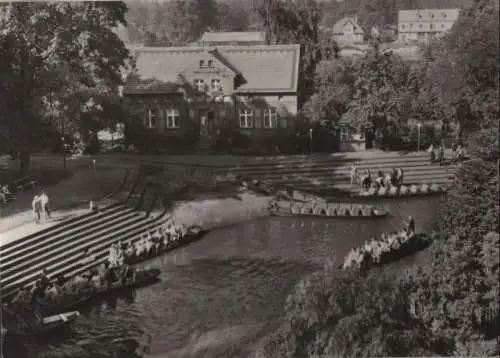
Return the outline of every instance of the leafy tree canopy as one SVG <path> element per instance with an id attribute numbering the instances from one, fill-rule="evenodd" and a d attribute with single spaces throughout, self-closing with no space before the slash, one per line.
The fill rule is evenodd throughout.
<path id="1" fill-rule="evenodd" d="M 122 42 L 112 30 L 119 24 L 125 24 L 126 6 L 120 2 L 100 2 L 66 3 L 12 3 L 2 5 L 0 41 L 1 55 L 0 69 L 2 106 L 5 110 L 0 117 L 0 131 L 10 150 L 21 154 L 21 171 L 25 171 L 29 163 L 29 155 L 37 146 L 41 122 L 50 120 L 49 114 L 56 110 L 65 114 L 60 117 L 70 121 L 80 112 L 73 109 L 91 105 L 89 100 L 97 94 L 118 95 L 118 87 L 122 82 L 122 71 L 127 65 L 128 51 Z"/>

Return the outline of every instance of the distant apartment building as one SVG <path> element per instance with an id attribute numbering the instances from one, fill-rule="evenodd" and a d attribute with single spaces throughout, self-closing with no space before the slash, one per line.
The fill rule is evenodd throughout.
<path id="1" fill-rule="evenodd" d="M 340 44 L 346 44 L 363 43 L 364 41 L 365 33 L 364 29 L 360 26 L 358 22 L 357 17 L 345 17 L 335 23 L 332 29 L 333 34 L 333 38 Z"/>
<path id="2" fill-rule="evenodd" d="M 411 42 L 418 41 L 424 42 L 431 38 L 439 36 L 451 29 L 453 25 L 458 18 L 459 17 L 460 9 L 431 9 L 409 10 L 400 10 L 398 14 L 398 39 L 402 42 Z"/>

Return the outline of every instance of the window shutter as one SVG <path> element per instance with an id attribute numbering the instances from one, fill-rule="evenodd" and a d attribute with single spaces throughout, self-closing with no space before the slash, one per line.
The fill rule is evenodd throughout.
<path id="1" fill-rule="evenodd" d="M 262 128 L 262 109 L 258 108 L 257 108 L 253 110 L 254 114 L 254 127 L 257 128 Z"/>

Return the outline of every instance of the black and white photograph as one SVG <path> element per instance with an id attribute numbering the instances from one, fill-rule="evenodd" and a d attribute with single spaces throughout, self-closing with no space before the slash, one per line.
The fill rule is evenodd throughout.
<path id="1" fill-rule="evenodd" d="M 499 0 L 234 0 L 0 1 L 0 358 L 304 358 L 345 357 L 500 357 L 499 92 L 500 75 Z"/>

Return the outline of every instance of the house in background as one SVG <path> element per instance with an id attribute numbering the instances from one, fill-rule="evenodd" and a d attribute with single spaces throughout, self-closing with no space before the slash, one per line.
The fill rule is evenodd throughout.
<path id="1" fill-rule="evenodd" d="M 339 44 L 348 44 L 363 43 L 365 38 L 365 32 L 363 28 L 359 25 L 357 17 L 345 17 L 335 23 L 332 29 L 333 37 Z"/>
<path id="2" fill-rule="evenodd" d="M 293 119 L 297 112 L 300 49 L 300 45 L 250 45 L 252 46 L 184 47 L 144 47 L 131 50 L 136 59 L 136 72 L 129 76 L 123 89 L 123 95 L 141 108 L 142 120 L 145 126 L 168 135 L 183 137 L 193 122 L 199 127 L 200 143 L 213 145 L 221 128 L 229 127 L 252 136 L 271 136 L 277 129 L 291 127 Z"/>
<path id="3" fill-rule="evenodd" d="M 241 46 L 264 45 L 266 44 L 265 38 L 265 34 L 262 32 L 205 32 L 196 44 L 201 47 L 220 46 Z"/>
<path id="4" fill-rule="evenodd" d="M 400 10 L 398 14 L 398 39 L 402 42 L 410 42 L 414 41 L 425 42 L 431 38 L 439 36 L 451 29 L 453 25 L 458 18 L 459 17 L 460 9 L 432 9 L 410 10 Z"/>

